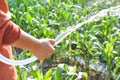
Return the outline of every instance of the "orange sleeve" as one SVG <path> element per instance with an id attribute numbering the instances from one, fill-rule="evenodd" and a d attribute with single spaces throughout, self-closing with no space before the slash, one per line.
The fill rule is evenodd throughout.
<path id="1" fill-rule="evenodd" d="M 0 0 L 0 27 L 5 24 L 5 23 L 11 19 L 11 15 L 9 13 L 8 4 L 7 6 L 6 0 Z"/>
<path id="2" fill-rule="evenodd" d="M 0 0 L 0 10 L 4 12 L 4 13 L 8 13 L 9 11 L 8 6 L 6 2 L 6 0 Z"/>
<path id="3" fill-rule="evenodd" d="M 10 21 L 5 24 L 7 25 L 4 25 L 6 28 L 5 32 L 4 32 L 2 44 L 9 44 L 16 41 L 18 39 L 19 39 L 21 31 L 20 30 L 19 26 L 14 23 L 11 21 Z"/>
<path id="4" fill-rule="evenodd" d="M 14 42 L 15 41 L 19 38 L 20 34 L 20 30 L 19 26 L 18 26 L 11 21 L 10 22 L 11 16 L 9 15 L 9 11 L 8 6 L 6 2 L 6 0 L 0 0 L 0 33 L 1 31 L 0 38 L 0 44 L 4 44 L 8 44 Z M 1 39 L 2 39 L 2 43 L 1 43 Z"/>

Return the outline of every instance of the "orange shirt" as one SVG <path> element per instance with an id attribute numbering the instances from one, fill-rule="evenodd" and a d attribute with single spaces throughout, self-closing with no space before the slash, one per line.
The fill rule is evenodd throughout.
<path id="1" fill-rule="evenodd" d="M 11 18 L 9 14 L 8 15 L 9 11 L 8 6 L 7 7 L 6 0 L 0 0 L 0 53 L 6 57 L 10 59 L 13 59 L 11 46 L 9 44 L 17 40 L 18 38 L 19 40 L 20 34 L 20 30 L 19 26 L 18 26 L 14 23 L 11 21 L 10 20 Z M 0 80 L 17 80 L 17 75 L 16 71 L 15 66 L 8 65 L 4 63 L 3 64 L 0 60 Z"/>
<path id="2" fill-rule="evenodd" d="M 9 15 L 9 11 L 8 7 L 6 3 L 6 0 L 0 0 L 0 27 L 4 24 L 9 20 L 10 20 L 11 16 Z"/>

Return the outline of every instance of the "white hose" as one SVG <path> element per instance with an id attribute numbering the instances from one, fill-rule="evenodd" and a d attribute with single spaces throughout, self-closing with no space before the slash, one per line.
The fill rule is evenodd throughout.
<path id="1" fill-rule="evenodd" d="M 10 65 L 21 65 L 19 66 L 25 65 L 37 60 L 37 58 L 35 56 L 24 60 L 17 60 L 17 61 L 9 59 L 0 54 L 0 61 Z"/>
<path id="2" fill-rule="evenodd" d="M 110 14 L 114 16 L 115 15 L 120 16 L 120 5 L 116 6 L 118 7 L 110 7 L 112 8 L 102 10 L 95 15 L 91 17 L 87 20 L 74 26 L 68 27 L 70 28 L 62 33 L 63 34 L 58 35 L 58 37 L 56 37 L 55 41 L 56 41 L 55 45 L 59 44 L 60 42 L 72 32 L 74 31 L 85 24 L 89 22 L 92 22 L 96 20 L 96 19 L 99 20 L 101 16 L 102 17 L 106 16 L 108 12 L 112 13 Z M 18 61 L 14 60 L 11 60 L 5 57 L 1 54 L 0 55 L 0 61 L 10 65 L 19 65 L 20 66 L 28 64 L 37 60 L 38 59 L 34 56 L 30 58 L 23 60 L 16 60 Z"/>

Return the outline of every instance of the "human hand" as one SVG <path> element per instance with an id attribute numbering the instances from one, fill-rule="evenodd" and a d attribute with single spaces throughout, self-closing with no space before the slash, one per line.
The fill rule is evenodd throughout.
<path id="1" fill-rule="evenodd" d="M 37 39 L 34 37 L 28 34 L 22 30 L 21 29 L 21 34 L 19 39 L 12 43 L 10 45 L 20 48 L 28 50 L 33 52 L 36 57 L 40 60 L 43 60 L 49 57 L 50 56 L 51 56 L 55 49 L 54 50 L 55 40 L 53 39 Z"/>
<path id="2" fill-rule="evenodd" d="M 51 56 L 55 49 L 54 50 L 55 40 L 53 39 L 39 39 L 41 40 L 37 40 L 37 45 L 34 46 L 32 50 L 32 51 L 36 57 L 40 60 L 43 60 L 49 57 L 50 56 Z"/>

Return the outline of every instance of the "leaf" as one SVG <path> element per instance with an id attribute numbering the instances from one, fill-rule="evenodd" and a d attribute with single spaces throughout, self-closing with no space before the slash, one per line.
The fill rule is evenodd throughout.
<path id="1" fill-rule="evenodd" d="M 85 77 L 85 80 L 88 80 L 88 74 L 85 72 L 79 72 L 77 78 L 74 80 L 79 80 L 84 77 Z"/>
<path id="2" fill-rule="evenodd" d="M 63 70 L 61 68 L 57 67 L 55 75 L 55 80 L 62 80 L 62 74 Z"/>
<path id="3" fill-rule="evenodd" d="M 43 80 L 43 75 L 42 71 L 40 71 L 39 69 L 35 71 L 36 75 L 38 79 L 39 80 Z"/>
<path id="4" fill-rule="evenodd" d="M 53 71 L 52 69 L 49 69 L 46 73 L 44 77 L 44 80 L 51 80 L 52 79 L 52 75 Z"/>

